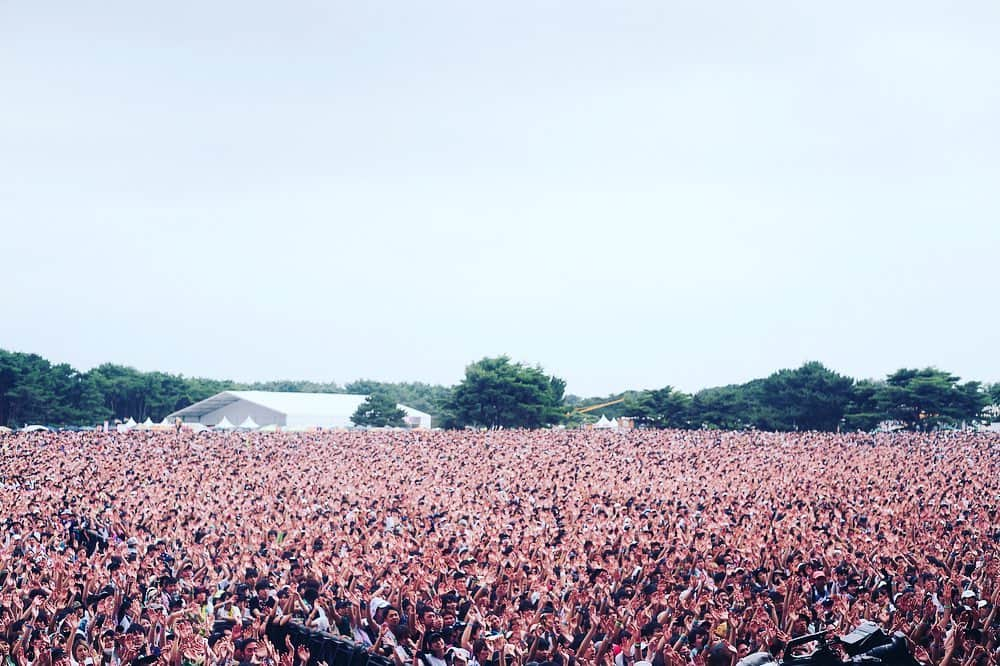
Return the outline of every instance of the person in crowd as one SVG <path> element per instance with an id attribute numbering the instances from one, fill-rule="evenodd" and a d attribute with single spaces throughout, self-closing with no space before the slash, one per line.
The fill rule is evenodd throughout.
<path id="1" fill-rule="evenodd" d="M 760 650 L 777 655 L 791 638 L 820 630 L 845 633 L 865 618 L 904 635 L 918 660 L 944 666 L 989 666 L 1000 662 L 1000 439 L 989 433 L 858 434 L 659 431 L 608 433 L 591 431 L 234 433 L 168 432 L 8 434 L 0 471 L 0 651 L 8 666 L 238 666 L 300 666 L 316 659 L 304 645 L 289 648 L 298 629 L 331 633 L 400 666 L 686 666 L 732 666 L 737 658 Z"/>

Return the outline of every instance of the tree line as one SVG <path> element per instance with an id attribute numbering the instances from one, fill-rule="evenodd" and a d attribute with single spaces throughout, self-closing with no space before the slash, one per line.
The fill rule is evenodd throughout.
<path id="1" fill-rule="evenodd" d="M 741 429 L 750 428 L 773 431 L 812 430 L 818 431 L 861 430 L 869 431 L 884 423 L 910 430 L 924 430 L 973 424 L 989 418 L 986 408 L 1000 402 L 1000 383 L 987 387 L 976 381 L 961 382 L 959 377 L 934 368 L 896 370 L 882 380 L 855 380 L 832 371 L 817 362 L 809 362 L 796 369 L 782 369 L 767 377 L 740 384 L 706 389 L 693 394 L 686 394 L 668 387 L 653 391 L 644 391 L 623 403 L 625 411 L 630 409 L 638 421 L 660 427 Z"/>
<path id="2" fill-rule="evenodd" d="M 908 429 L 948 427 L 988 418 L 989 406 L 1000 404 L 1000 384 L 986 385 L 933 368 L 901 369 L 880 380 L 857 380 L 837 373 L 816 362 L 778 371 L 763 379 L 687 393 L 668 386 L 651 390 L 631 390 L 610 396 L 585 398 L 565 394 L 565 382 L 536 366 L 521 365 L 504 356 L 482 359 L 467 366 L 463 380 L 452 387 L 415 382 L 392 383 L 363 379 L 344 384 L 303 381 L 277 381 L 245 383 L 138 370 L 109 362 L 83 373 L 66 364 L 54 364 L 36 354 L 0 350 L 0 423 L 13 428 L 33 423 L 52 425 L 95 425 L 107 420 L 161 420 L 168 414 L 224 390 L 249 390 L 348 393 L 372 395 L 357 415 L 370 425 L 397 424 L 401 416 L 394 408 L 398 402 L 430 414 L 441 427 L 541 427 L 560 424 L 579 425 L 603 415 L 609 418 L 628 417 L 641 427 L 787 430 L 869 430 L 886 421 Z M 579 410 L 606 402 L 616 403 L 586 415 Z"/>

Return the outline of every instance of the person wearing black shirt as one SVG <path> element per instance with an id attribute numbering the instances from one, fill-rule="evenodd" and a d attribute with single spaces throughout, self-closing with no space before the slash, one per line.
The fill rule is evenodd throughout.
<path id="1" fill-rule="evenodd" d="M 256 594 L 251 597 L 248 604 L 250 613 L 254 618 L 267 617 L 275 607 L 275 599 L 271 597 L 269 593 L 270 585 L 265 579 L 255 584 Z"/>

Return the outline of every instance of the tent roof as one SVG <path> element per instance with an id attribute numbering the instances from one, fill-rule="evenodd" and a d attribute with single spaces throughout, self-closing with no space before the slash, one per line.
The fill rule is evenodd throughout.
<path id="1" fill-rule="evenodd" d="M 196 419 L 233 403 L 244 400 L 288 416 L 326 414 L 353 414 L 368 395 L 350 394 L 250 391 L 225 391 L 171 414 L 168 418 Z M 428 414 L 403 405 L 397 405 L 409 416 L 416 416 L 430 418 Z"/>
<path id="2" fill-rule="evenodd" d="M 260 426 L 248 415 L 239 425 L 238 427 L 242 429 L 256 429 Z"/>
<path id="3" fill-rule="evenodd" d="M 608 420 L 603 414 L 597 423 L 594 424 L 593 428 L 606 429 L 616 429 L 619 427 L 617 421 L 614 419 Z"/>
<path id="4" fill-rule="evenodd" d="M 223 416 L 222 418 L 214 427 L 218 429 L 232 429 L 236 427 L 230 422 L 226 416 Z"/>

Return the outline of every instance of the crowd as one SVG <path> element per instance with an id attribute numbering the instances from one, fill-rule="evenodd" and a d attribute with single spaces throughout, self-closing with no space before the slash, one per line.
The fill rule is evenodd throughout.
<path id="1" fill-rule="evenodd" d="M 286 434 L 38 433 L 1 436 L 0 491 L 0 649 L 9 666 L 236 665 L 297 666 L 317 658 L 288 639 L 294 626 L 329 632 L 403 666 L 666 666 L 731 664 L 754 651 L 780 652 L 791 638 L 826 629 L 842 635 L 865 618 L 904 634 L 918 660 L 948 666 L 984 666 L 1000 660 L 1000 516 L 1000 439 L 994 433 L 852 434 L 656 431 L 617 433 L 554 430 L 491 432 L 337 432 Z"/>

